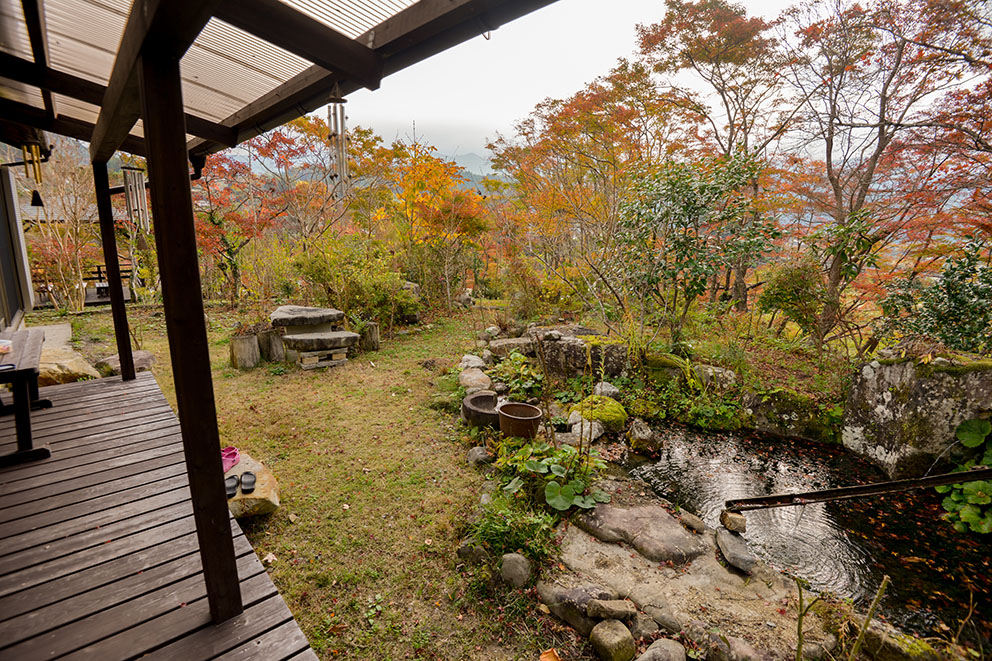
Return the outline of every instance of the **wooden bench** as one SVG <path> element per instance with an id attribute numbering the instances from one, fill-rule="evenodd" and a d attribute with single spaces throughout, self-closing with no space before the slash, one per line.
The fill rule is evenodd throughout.
<path id="1" fill-rule="evenodd" d="M 15 452 L 0 456 L 0 467 L 46 458 L 52 454 L 47 446 L 34 447 L 32 439 L 30 411 L 52 407 L 49 400 L 39 398 L 38 379 L 40 358 L 44 337 L 44 331 L 40 329 L 0 332 L 0 339 L 13 341 L 10 353 L 0 355 L 0 383 L 9 383 L 13 397 L 13 404 L 0 408 L 0 416 L 13 413 L 14 417 L 18 448 Z M 10 364 L 14 367 L 2 367 Z"/>

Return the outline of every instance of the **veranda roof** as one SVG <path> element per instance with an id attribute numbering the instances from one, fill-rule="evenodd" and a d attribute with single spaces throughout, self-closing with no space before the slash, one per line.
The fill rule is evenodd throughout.
<path id="1" fill-rule="evenodd" d="M 89 141 L 94 161 L 107 160 L 116 148 L 143 155 L 144 146 L 137 91 L 135 63 L 143 49 L 168 50 L 181 56 L 180 63 L 189 152 L 194 158 L 231 146 L 324 105 L 336 86 L 343 95 L 362 87 L 377 89 L 381 78 L 547 4 L 552 0 L 230 0 L 17 0 L 0 0 L 0 118 Z"/>

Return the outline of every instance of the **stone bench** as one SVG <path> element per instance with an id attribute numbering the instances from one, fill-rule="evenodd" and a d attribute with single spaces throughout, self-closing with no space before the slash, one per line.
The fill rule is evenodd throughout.
<path id="1" fill-rule="evenodd" d="M 358 334 L 346 331 L 330 331 L 326 332 L 286 334 L 282 337 L 283 343 L 287 350 L 296 354 L 298 363 L 302 369 L 312 369 L 337 366 L 346 363 L 347 349 L 356 344 L 360 338 Z"/>

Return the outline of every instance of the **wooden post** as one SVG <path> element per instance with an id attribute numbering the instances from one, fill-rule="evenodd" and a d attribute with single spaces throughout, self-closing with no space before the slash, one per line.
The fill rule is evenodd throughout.
<path id="1" fill-rule="evenodd" d="M 215 624 L 228 619 L 243 611 L 223 475 L 197 254 L 187 156 L 179 60 L 164 54 L 147 53 L 139 58 L 139 82 L 149 174 L 152 182 L 151 202 L 167 329 L 186 462 L 200 551 L 211 614 Z"/>
<path id="2" fill-rule="evenodd" d="M 107 272 L 116 342 L 120 361 L 122 380 L 135 380 L 135 370 L 120 273 L 119 261 L 110 195 L 107 163 L 92 163 L 104 258 Z"/>

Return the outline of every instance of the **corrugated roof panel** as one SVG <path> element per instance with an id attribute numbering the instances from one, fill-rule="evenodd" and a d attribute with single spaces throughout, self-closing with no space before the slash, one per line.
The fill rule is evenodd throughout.
<path id="1" fill-rule="evenodd" d="M 33 59 L 22 7 L 20 0 L 0 0 L 0 50 L 13 55 L 29 60 Z"/>
<path id="2" fill-rule="evenodd" d="M 29 86 L 0 76 L 0 97 L 32 106 L 38 108 L 44 108 L 43 98 L 39 89 L 35 87 Z"/>
<path id="3" fill-rule="evenodd" d="M 188 110 L 197 116 L 218 121 L 228 117 L 310 66 L 308 61 L 217 19 L 211 19 L 181 61 L 184 101 Z"/>
<path id="4" fill-rule="evenodd" d="M 406 8 L 414 4 L 417 0 L 279 0 L 283 3 L 354 39 Z"/>
<path id="5" fill-rule="evenodd" d="M 123 33 L 131 3 L 129 0 L 61 0 L 45 3 L 45 10 L 48 33 L 50 60 L 53 68 L 106 85 L 109 79 L 115 58 Z"/>

